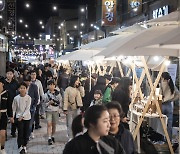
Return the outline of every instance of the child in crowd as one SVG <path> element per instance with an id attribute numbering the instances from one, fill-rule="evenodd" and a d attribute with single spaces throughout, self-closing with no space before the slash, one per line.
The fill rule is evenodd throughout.
<path id="1" fill-rule="evenodd" d="M 45 94 L 43 98 L 43 104 L 44 102 L 46 106 L 46 110 L 47 126 L 48 143 L 48 145 L 52 145 L 55 140 L 54 136 L 56 129 L 56 124 L 58 121 L 59 115 L 59 111 L 58 113 L 61 103 L 62 105 L 62 97 L 59 91 L 55 89 L 55 85 L 56 87 L 54 80 L 50 80 L 49 82 L 48 80 L 47 87 L 48 85 L 48 90 Z"/>
<path id="2" fill-rule="evenodd" d="M 31 104 L 31 98 L 28 94 L 27 96 L 27 86 L 25 82 L 21 82 L 19 90 L 20 94 L 15 97 L 13 101 L 12 107 L 13 113 L 13 117 L 16 118 L 17 118 L 18 132 L 18 136 L 17 141 L 20 154 L 28 153 L 27 152 L 26 146 L 29 138 L 28 137 L 30 120 L 31 118 L 30 108 Z"/>
<path id="3" fill-rule="evenodd" d="M 90 106 L 95 105 L 102 105 L 102 94 L 101 90 L 96 90 L 94 93 L 94 98 L 91 103 Z"/>

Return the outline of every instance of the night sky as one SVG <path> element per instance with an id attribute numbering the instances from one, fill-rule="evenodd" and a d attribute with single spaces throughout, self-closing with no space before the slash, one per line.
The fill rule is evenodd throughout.
<path id="1" fill-rule="evenodd" d="M 88 3 L 88 0 L 16 0 L 17 2 L 17 32 L 20 34 L 25 35 L 25 33 L 27 33 L 31 36 L 29 37 L 37 37 L 39 33 L 44 32 L 39 23 L 39 20 L 42 20 L 44 24 L 42 25 L 45 25 L 47 21 L 50 16 L 57 16 L 58 14 L 58 9 L 57 11 L 53 11 L 52 7 L 55 5 L 59 8 L 77 8 L 79 4 L 84 4 Z M 25 4 L 28 3 L 30 4 L 30 8 L 26 8 Z M 19 19 L 23 19 L 23 23 L 19 23 Z M 25 28 L 24 24 L 28 24 L 29 28 Z"/>

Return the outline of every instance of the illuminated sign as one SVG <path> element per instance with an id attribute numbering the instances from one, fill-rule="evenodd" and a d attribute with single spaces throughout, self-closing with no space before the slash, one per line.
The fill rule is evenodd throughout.
<path id="1" fill-rule="evenodd" d="M 153 19 L 155 19 L 161 17 L 165 15 L 168 15 L 169 11 L 169 8 L 167 4 L 166 6 L 164 6 L 161 8 L 159 8 L 155 10 L 153 10 Z"/>
<path id="2" fill-rule="evenodd" d="M 128 11 L 130 15 L 130 17 L 132 17 L 138 15 L 142 13 L 142 0 L 128 0 Z"/>
<path id="3" fill-rule="evenodd" d="M 8 0 L 7 3 L 7 31 L 13 34 L 14 33 L 15 35 L 16 29 L 16 0 Z"/>
<path id="4" fill-rule="evenodd" d="M 116 25 L 116 0 L 102 0 L 102 22 L 103 20 L 102 25 L 107 26 L 112 26 Z"/>

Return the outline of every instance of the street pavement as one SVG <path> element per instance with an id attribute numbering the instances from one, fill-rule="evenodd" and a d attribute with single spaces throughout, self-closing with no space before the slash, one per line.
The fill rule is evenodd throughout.
<path id="1" fill-rule="evenodd" d="M 66 120 L 64 115 L 62 115 L 59 119 L 59 123 L 58 121 L 55 137 L 55 143 L 52 145 L 48 145 L 48 141 L 47 143 L 48 138 L 47 135 L 47 131 L 46 120 L 44 119 L 41 120 L 41 124 L 42 128 L 35 130 L 34 131 L 35 138 L 30 140 L 27 146 L 28 154 L 62 154 L 63 148 L 64 150 L 65 142 L 66 144 L 68 139 L 67 136 L 67 128 L 65 122 Z M 8 140 L 6 141 L 5 148 L 7 154 L 19 154 L 18 148 L 17 145 L 17 136 L 16 138 L 12 138 L 10 135 L 10 124 L 8 124 L 8 130 L 7 128 L 8 136 Z"/>

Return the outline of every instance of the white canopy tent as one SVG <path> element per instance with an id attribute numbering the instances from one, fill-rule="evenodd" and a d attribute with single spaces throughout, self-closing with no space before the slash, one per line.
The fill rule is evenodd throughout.
<path id="1" fill-rule="evenodd" d="M 179 54 L 180 53 L 172 49 L 161 49 L 161 50 L 157 48 L 138 48 L 141 46 L 148 43 L 161 36 L 162 36 L 176 28 L 177 28 L 177 25 L 168 25 L 166 26 L 157 26 L 149 28 L 140 32 L 134 34 L 124 39 L 118 39 L 113 42 L 110 46 L 96 55 L 97 56 L 111 57 L 114 56 L 151 56 L 149 55 L 166 56 L 168 55 L 173 56 L 178 56 Z"/>

